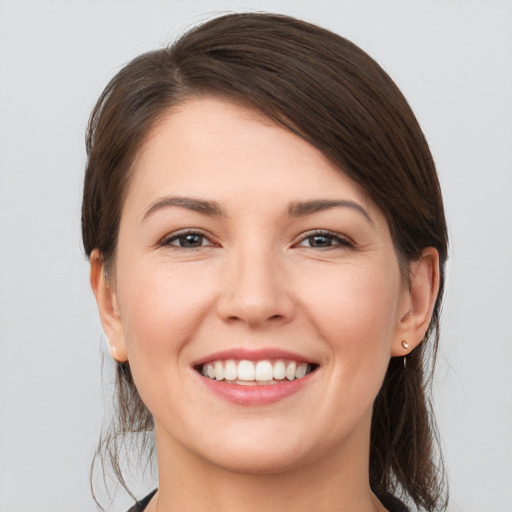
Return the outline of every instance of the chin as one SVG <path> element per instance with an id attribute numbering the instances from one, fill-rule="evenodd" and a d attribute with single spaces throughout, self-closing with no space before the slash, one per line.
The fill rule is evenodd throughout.
<path id="1" fill-rule="evenodd" d="M 279 450 L 263 450 L 257 447 L 253 447 L 244 451 L 239 451 L 234 453 L 230 450 L 220 458 L 216 457 L 209 462 L 221 469 L 235 474 L 246 475 L 274 475 L 283 473 L 300 467 L 306 465 L 305 457 L 295 453 L 284 453 Z"/>
<path id="2" fill-rule="evenodd" d="M 217 467 L 236 474 L 275 475 L 306 465 L 316 458 L 321 450 L 318 443 L 311 443 L 312 437 L 308 435 L 310 444 L 304 438 L 304 433 L 294 432 L 281 426 L 277 428 L 259 428 L 255 429 L 241 428 L 238 434 L 231 431 L 224 436 L 217 436 L 214 443 L 199 442 L 196 446 L 196 454 L 204 460 Z"/>

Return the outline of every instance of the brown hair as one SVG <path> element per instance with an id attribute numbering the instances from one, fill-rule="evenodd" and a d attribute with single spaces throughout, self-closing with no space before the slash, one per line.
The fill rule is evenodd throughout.
<path id="1" fill-rule="evenodd" d="M 217 95 L 252 106 L 315 146 L 367 192 L 387 218 L 402 271 L 406 279 L 410 261 L 417 259 L 425 247 L 437 248 L 440 258 L 441 284 L 430 325 L 423 341 L 408 357 L 405 370 L 401 359 L 391 359 L 383 385 L 375 401 L 372 422 L 370 464 L 370 482 L 374 493 L 397 492 L 428 512 L 446 508 L 445 478 L 430 400 L 431 377 L 439 338 L 439 322 L 447 247 L 447 232 L 440 189 L 433 160 L 424 136 L 407 102 L 394 83 L 378 64 L 351 42 L 327 30 L 289 17 L 269 14 L 240 13 L 219 17 L 192 29 L 169 47 L 138 56 L 119 72 L 106 87 L 91 115 L 87 138 L 88 160 L 85 179 L 82 216 L 83 241 L 88 257 L 94 248 L 98 248 L 108 269 L 114 262 L 121 210 L 130 177 L 131 166 L 149 131 L 171 107 L 192 96 Z M 142 402 L 133 383 L 128 362 L 117 366 L 119 423 L 100 446 L 104 457 L 111 458 L 122 483 L 118 462 L 119 432 L 144 432 L 152 429 L 151 415 Z"/>

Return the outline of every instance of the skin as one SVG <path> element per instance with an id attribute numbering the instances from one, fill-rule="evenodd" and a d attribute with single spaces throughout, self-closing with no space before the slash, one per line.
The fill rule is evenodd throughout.
<path id="1" fill-rule="evenodd" d="M 403 282 L 385 216 L 360 188 L 310 144 L 251 109 L 226 101 L 207 97 L 187 101 L 176 108 L 153 129 L 139 154 L 122 213 L 115 265 L 107 281 L 98 250 L 91 255 L 91 282 L 114 359 L 130 363 L 138 391 L 154 417 L 159 471 L 159 491 L 149 506 L 148 511 L 206 510 L 248 512 L 265 509 L 295 511 L 385 510 L 370 490 L 368 480 L 369 440 L 372 405 L 381 385 L 391 356 L 404 356 L 421 341 L 429 323 L 439 283 L 437 251 L 427 247 L 419 260 L 411 263 L 410 285 Z M 320 365 L 301 391 L 270 405 L 248 406 L 231 403 L 207 390 L 191 363 L 211 353 L 238 347 L 250 349 L 275 348 L 295 351 Z M 201 213 L 182 206 L 151 207 L 168 196 L 216 201 L 224 216 Z M 349 201 L 352 206 L 338 206 L 298 216 L 287 214 L 291 203 L 315 200 Z M 182 248 L 175 234 L 191 228 L 204 234 L 196 248 Z M 312 237 L 317 229 L 331 233 L 322 237 L 323 248 Z"/>

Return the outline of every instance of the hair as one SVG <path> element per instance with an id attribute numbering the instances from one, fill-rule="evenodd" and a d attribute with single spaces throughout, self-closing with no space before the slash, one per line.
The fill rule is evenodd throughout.
<path id="1" fill-rule="evenodd" d="M 448 241 L 441 192 L 432 156 L 424 136 L 407 102 L 395 84 L 377 63 L 351 42 L 327 30 L 287 16 L 258 13 L 238 13 L 218 17 L 188 31 L 169 47 L 143 54 L 130 62 L 107 85 L 91 114 L 86 141 L 88 157 L 83 195 L 82 224 L 83 241 L 87 257 L 95 247 L 100 253 L 107 271 L 115 266 L 115 254 L 121 211 L 133 170 L 133 164 L 148 134 L 158 121 L 179 103 L 195 97 L 216 96 L 251 106 L 315 146 L 343 172 L 362 187 L 386 217 L 401 270 L 406 282 L 411 262 L 419 258 L 424 247 L 435 247 L 440 257 L 440 288 L 429 327 L 422 343 L 408 356 L 405 370 L 401 359 L 392 357 L 381 389 L 374 403 L 370 447 L 370 484 L 376 494 L 395 493 L 425 511 L 444 510 L 447 505 L 446 479 L 431 402 L 431 381 L 439 338 L 439 324 Z M 144 433 L 152 430 L 153 422 L 133 383 L 129 363 L 117 363 L 117 422 L 101 441 L 97 454 L 103 461 L 110 460 L 120 482 L 125 485 L 119 464 L 119 443 L 125 433 Z"/>

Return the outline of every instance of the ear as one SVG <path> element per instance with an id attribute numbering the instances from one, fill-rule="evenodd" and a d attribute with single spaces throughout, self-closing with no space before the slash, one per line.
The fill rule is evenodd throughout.
<path id="1" fill-rule="evenodd" d="M 412 262 L 410 266 L 410 286 L 404 295 L 404 299 L 399 316 L 399 322 L 397 326 L 391 349 L 391 357 L 405 356 L 415 348 L 422 341 L 429 326 L 439 289 L 440 276 L 438 251 L 431 246 L 422 251 L 420 258 Z"/>
<path id="2" fill-rule="evenodd" d="M 128 360 L 123 328 L 118 306 L 115 289 L 109 281 L 105 271 L 104 263 L 99 250 L 95 249 L 91 252 L 90 259 L 90 281 L 91 287 L 95 296 L 103 329 L 107 337 L 110 349 L 111 356 L 118 362 L 125 362 Z"/>

